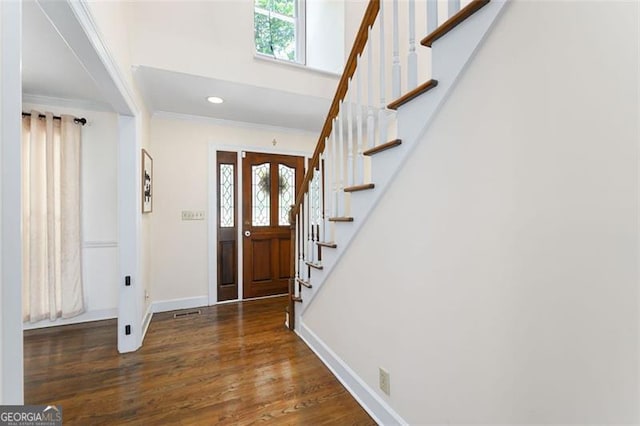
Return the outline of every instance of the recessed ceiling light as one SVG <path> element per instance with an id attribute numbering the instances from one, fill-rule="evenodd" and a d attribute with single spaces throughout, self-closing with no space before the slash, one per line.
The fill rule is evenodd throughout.
<path id="1" fill-rule="evenodd" d="M 224 101 L 222 98 L 214 96 L 211 96 L 207 98 L 207 101 L 214 104 L 220 104 L 224 102 Z"/>

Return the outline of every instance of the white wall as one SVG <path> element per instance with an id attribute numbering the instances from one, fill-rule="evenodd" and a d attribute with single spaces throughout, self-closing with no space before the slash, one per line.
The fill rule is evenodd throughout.
<path id="1" fill-rule="evenodd" d="M 345 0 L 307 0 L 306 5 L 306 66 L 313 68 L 342 74 L 345 61 Z"/>
<path id="2" fill-rule="evenodd" d="M 79 316 L 64 320 L 60 319 L 54 322 L 44 321 L 33 324 L 26 323 L 24 328 L 38 328 L 52 325 L 65 324 L 108 318 L 117 317 L 118 295 L 117 226 L 117 151 L 118 127 L 116 113 L 92 111 L 84 109 L 29 103 L 24 103 L 23 107 L 25 111 L 36 110 L 42 112 L 48 111 L 57 115 L 66 114 L 86 118 L 88 122 L 82 129 L 82 232 L 83 248 L 82 255 L 85 304 L 86 312 Z"/>
<path id="3" fill-rule="evenodd" d="M 0 404 L 4 403 L 3 393 L 4 387 L 3 373 L 4 369 L 4 361 L 3 363 L 4 350 L 0 349 Z M 2 252 L 0 249 L 0 308 L 1 306 L 4 310 L 3 297 L 5 281 L 2 272 Z M 2 315 L 0 315 L 0 342 L 4 347 L 4 320 Z M 4 14 L 2 2 L 0 4 L 0 34 L 3 34 L 3 20 Z M 3 79 L 2 68 L 0 65 L 0 99 L 2 99 L 3 93 L 4 80 Z M 3 114 L 2 102 L 0 102 L 0 127 L 3 128 L 5 117 Z M 2 188 L 2 166 L 1 148 L 0 151 L 0 188 Z M 0 213 L 0 241 L 2 237 L 2 216 Z M 3 58 L 3 50 L 2 43 L 0 43 L 0 58 Z M 1 136 L 0 143 L 4 144 L 4 136 Z"/>
<path id="4" fill-rule="evenodd" d="M 638 4 L 633 2 L 512 2 L 438 116 L 303 317 L 303 322 L 373 389 L 377 389 L 379 365 L 391 373 L 391 397 L 377 393 L 410 424 L 471 423 L 500 424 L 639 423 L 638 331 Z"/>
<path id="5" fill-rule="evenodd" d="M 332 98 L 338 80 L 336 76 L 311 72 L 302 68 L 254 58 L 253 0 L 230 0 L 226 1 L 191 1 L 187 2 L 159 1 L 131 2 L 127 4 L 131 12 L 131 51 L 134 64 L 203 76 L 325 98 Z"/>
<path id="6" fill-rule="evenodd" d="M 21 50 L 21 2 L 1 2 L 0 8 L 0 86 L 0 167 L 2 171 L 0 196 L 1 200 L 0 223 L 1 242 L 0 247 L 0 379 L 0 404 L 23 404 L 23 360 L 21 320 L 21 212 L 21 146 L 20 142 L 21 72 L 20 66 Z"/>
<path id="7" fill-rule="evenodd" d="M 154 160 L 154 212 L 151 217 L 152 230 L 151 247 L 151 264 L 152 298 L 154 302 L 160 303 L 182 299 L 206 299 L 208 292 L 208 254 L 207 221 L 181 221 L 181 210 L 202 210 L 208 213 L 209 148 L 211 143 L 222 147 L 269 148 L 282 151 L 312 152 L 318 139 L 316 134 L 274 129 L 241 127 L 219 121 L 203 119 L 174 119 L 167 115 L 154 117 L 151 122 L 151 150 Z M 273 147 L 272 142 L 275 137 L 278 146 Z"/>

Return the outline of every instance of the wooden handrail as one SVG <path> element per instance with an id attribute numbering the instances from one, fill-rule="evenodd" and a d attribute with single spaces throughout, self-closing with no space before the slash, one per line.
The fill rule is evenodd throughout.
<path id="1" fill-rule="evenodd" d="M 370 0 L 357 34 L 351 51 L 346 64 L 321 132 L 312 158 L 295 201 L 293 208 L 293 218 L 298 213 L 305 194 L 308 190 L 309 184 L 313 178 L 314 170 L 318 167 L 320 155 L 325 150 L 325 139 L 331 134 L 333 121 L 338 115 L 340 102 L 344 99 L 348 90 L 348 83 L 350 78 L 354 75 L 357 64 L 357 57 L 363 52 L 368 40 L 368 30 L 374 23 L 377 17 L 380 7 L 380 0 Z"/>

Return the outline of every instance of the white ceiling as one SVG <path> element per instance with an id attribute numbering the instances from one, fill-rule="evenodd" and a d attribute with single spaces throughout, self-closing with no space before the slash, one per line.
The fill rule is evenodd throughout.
<path id="1" fill-rule="evenodd" d="M 105 100 L 92 79 L 51 23 L 35 1 L 23 1 L 23 41 L 22 66 L 23 94 L 87 102 L 105 105 Z"/>
<path id="2" fill-rule="evenodd" d="M 320 131 L 331 100 L 205 77 L 191 75 L 147 67 L 140 66 L 135 69 L 135 78 L 141 89 L 149 111 L 153 113 L 160 111 L 313 131 Z M 110 109 L 105 98 L 89 74 L 34 0 L 23 1 L 23 95 L 78 101 L 78 107 L 92 105 L 98 109 Z M 212 105 L 205 100 L 209 96 L 220 96 L 226 101 L 220 105 Z"/>
<path id="3" fill-rule="evenodd" d="M 135 71 L 136 80 L 142 88 L 146 103 L 152 112 L 162 111 L 282 127 L 293 128 L 311 131 L 320 131 L 330 104 L 330 100 L 272 89 L 205 77 L 140 66 Z M 206 101 L 207 96 L 217 96 L 225 99 L 223 104 L 215 105 Z"/>

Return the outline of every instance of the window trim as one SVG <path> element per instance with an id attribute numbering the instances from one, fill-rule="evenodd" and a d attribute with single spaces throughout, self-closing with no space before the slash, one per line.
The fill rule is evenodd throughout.
<path id="1" fill-rule="evenodd" d="M 306 0 L 295 0 L 295 9 L 296 17 L 291 17 L 256 6 L 255 0 L 253 2 L 253 42 L 255 56 L 259 55 L 266 58 L 271 58 L 277 61 L 285 63 L 297 64 L 302 66 L 306 66 Z M 257 51 L 255 32 L 255 17 L 256 13 L 267 15 L 283 21 L 293 23 L 295 36 L 296 47 L 294 60 L 285 59 L 276 57 L 274 53 L 270 54 L 272 55 Z"/>

